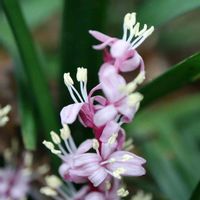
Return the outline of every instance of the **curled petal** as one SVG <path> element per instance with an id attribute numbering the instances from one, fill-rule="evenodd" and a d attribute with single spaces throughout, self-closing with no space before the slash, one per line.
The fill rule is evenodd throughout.
<path id="1" fill-rule="evenodd" d="M 112 57 L 117 58 L 123 57 L 128 51 L 130 47 L 130 44 L 127 42 L 123 40 L 117 40 L 116 43 L 115 41 L 113 45 L 112 45 L 110 50 Z"/>
<path id="2" fill-rule="evenodd" d="M 60 115 L 62 124 L 70 124 L 74 122 L 76 120 L 77 116 L 78 115 L 80 110 L 84 103 L 74 103 L 76 104 L 72 104 L 65 107 L 61 110 Z"/>
<path id="3" fill-rule="evenodd" d="M 114 119 L 117 114 L 117 112 L 116 108 L 112 105 L 109 105 L 100 110 L 95 113 L 94 118 L 94 123 L 96 126 L 100 126 L 104 125 L 108 122 Z"/>
<path id="4" fill-rule="evenodd" d="M 117 133 L 118 133 L 120 128 L 119 124 L 114 121 L 111 121 L 107 123 L 103 130 L 101 137 L 100 136 L 100 141 L 106 143 L 111 136 L 112 134 Z"/>
<path id="5" fill-rule="evenodd" d="M 98 50 L 103 49 L 107 46 L 111 44 L 112 43 L 117 40 L 117 39 L 106 35 L 100 32 L 96 31 L 94 31 L 90 30 L 89 32 L 93 37 L 102 42 L 102 44 L 96 45 L 93 46 L 93 48 Z"/>
<path id="6" fill-rule="evenodd" d="M 78 148 L 76 152 L 77 154 L 81 154 L 86 152 L 90 150 L 92 147 L 92 140 L 90 139 L 88 139 L 82 143 L 81 144 Z"/>
<path id="7" fill-rule="evenodd" d="M 133 71 L 139 67 L 140 67 L 141 63 L 141 59 L 142 59 L 140 55 L 135 51 L 133 56 L 129 59 L 126 60 L 121 63 L 121 65 L 119 65 L 119 68 L 121 72 L 128 72 Z"/>
<path id="8" fill-rule="evenodd" d="M 102 42 L 104 42 L 112 38 L 112 37 L 109 36 L 102 33 L 98 31 L 93 30 L 89 30 L 89 32 L 93 37 Z"/>
<path id="9" fill-rule="evenodd" d="M 122 88 L 126 85 L 126 81 L 125 80 L 122 76 L 118 74 L 114 66 L 109 64 L 104 64 L 101 68 L 100 72 L 99 73 L 99 77 L 101 84 L 102 89 L 107 99 L 111 102 L 115 102 L 119 100 L 124 97 L 124 95 L 122 91 Z"/>

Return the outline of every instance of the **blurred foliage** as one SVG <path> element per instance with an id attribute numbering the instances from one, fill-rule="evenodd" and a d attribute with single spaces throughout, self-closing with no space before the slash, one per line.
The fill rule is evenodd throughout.
<path id="1" fill-rule="evenodd" d="M 176 17 L 184 14 L 200 7 L 200 1 L 198 0 L 182 1 L 184 0 L 170 0 L 166 1 L 158 0 L 150 0 L 148 1 L 143 1 L 137 11 L 139 14 L 140 19 L 142 23 L 152 24 L 157 27 L 163 25 Z"/>
<path id="2" fill-rule="evenodd" d="M 161 189 L 169 199 L 180 200 L 185 200 L 189 198 L 193 189 L 200 179 L 200 175 L 198 171 L 200 165 L 199 148 L 200 136 L 199 132 L 200 128 L 200 109 L 199 105 L 200 99 L 200 95 L 190 96 L 186 98 L 178 100 L 175 102 L 170 101 L 170 103 L 159 108 L 150 108 L 138 114 L 136 118 L 132 124 L 127 126 L 129 136 L 134 137 L 136 141 L 141 146 L 141 150 L 148 161 L 147 163 L 147 167 Z"/>

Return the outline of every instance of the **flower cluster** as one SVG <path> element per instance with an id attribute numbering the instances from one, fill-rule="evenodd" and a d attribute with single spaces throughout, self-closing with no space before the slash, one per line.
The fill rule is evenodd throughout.
<path id="1" fill-rule="evenodd" d="M 129 192 L 122 186 L 121 182 L 122 176 L 141 176 L 145 174 L 145 169 L 142 167 L 146 160 L 128 151 L 130 146 L 126 142 L 126 137 L 125 130 L 121 127 L 125 123 L 130 123 L 133 119 L 135 114 L 139 108 L 140 103 L 143 98 L 142 94 L 136 91 L 138 85 L 144 81 L 145 77 L 145 72 L 143 59 L 135 49 L 154 31 L 153 27 L 147 28 L 146 23 L 140 31 L 140 23 L 136 23 L 136 13 L 127 13 L 124 19 L 124 33 L 122 39 L 111 37 L 96 31 L 88 31 L 91 35 L 101 42 L 101 43 L 92 47 L 95 49 L 104 51 L 104 61 L 99 70 L 99 84 L 90 91 L 87 91 L 87 69 L 81 67 L 77 69 L 76 78 L 80 85 L 80 91 L 74 87 L 74 82 L 69 73 L 64 73 L 64 81 L 74 103 L 66 106 L 62 109 L 60 114 L 63 127 L 58 134 L 52 131 L 51 136 L 53 143 L 49 141 L 42 142 L 51 152 L 55 154 L 63 161 L 59 169 L 59 173 L 64 180 L 75 183 L 88 183 L 87 189 L 84 188 L 80 198 L 71 194 L 70 198 L 64 197 L 60 189 L 60 182 L 55 188 L 47 181 L 48 186 L 42 189 L 42 192 L 58 199 L 60 194 L 64 198 L 76 200 L 81 199 L 109 200 L 127 196 Z M 77 147 L 73 139 L 68 125 L 74 123 L 77 118 L 84 127 L 92 128 L 94 134 L 94 138 L 85 141 Z M 121 73 L 137 71 L 138 73 L 132 81 L 127 82 Z M 95 93 L 100 92 L 100 94 Z"/>
<path id="2" fill-rule="evenodd" d="M 5 165 L 4 167 L 0 167 L 0 199 L 5 200 L 11 199 L 18 200 L 27 199 L 25 198 L 29 195 L 27 194 L 31 195 L 31 187 L 32 187 L 31 183 L 43 174 L 47 172 L 48 171 L 48 167 L 46 165 L 42 165 L 42 166 L 33 171 L 32 167 L 33 155 L 29 152 L 25 152 L 21 159 L 19 163 L 14 159 L 17 158 L 16 152 L 17 152 L 15 142 L 11 149 L 6 149 L 4 153 L 4 157 Z"/>

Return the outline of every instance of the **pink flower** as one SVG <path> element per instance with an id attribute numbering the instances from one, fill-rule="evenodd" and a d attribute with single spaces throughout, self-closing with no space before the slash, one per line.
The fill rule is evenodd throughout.
<path id="1" fill-rule="evenodd" d="M 115 178 L 121 179 L 121 176 L 141 176 L 146 172 L 142 166 L 145 162 L 144 158 L 139 157 L 132 153 L 125 151 L 119 149 L 118 142 L 121 136 L 116 133 L 109 133 L 109 137 L 106 142 L 102 142 L 100 146 L 99 142 L 95 139 L 89 139 L 83 142 L 77 149 L 72 138 L 70 135 L 68 127 L 65 125 L 63 129 L 61 129 L 61 138 L 64 140 L 67 151 L 62 147 L 60 138 L 55 132 L 51 132 L 52 139 L 55 144 L 59 146 L 59 150 L 55 149 L 55 147 L 53 143 L 45 141 L 42 143 L 53 153 L 57 155 L 62 159 L 63 163 L 60 167 L 59 170 L 60 175 L 67 181 L 72 181 L 76 183 L 82 183 L 88 180 L 96 187 L 103 183 L 109 176 L 113 176 Z M 107 135 L 102 135 L 101 139 L 102 141 L 106 140 Z M 88 152 L 92 148 L 96 150 L 96 153 Z"/>
<path id="2" fill-rule="evenodd" d="M 0 170 L 0 197 L 3 199 L 12 199 L 21 200 L 21 199 L 26 197 L 28 192 L 30 188 L 29 183 L 30 185 L 31 178 L 24 169 L 24 172 L 22 169 L 18 170 L 8 167 L 7 168 L 1 169 Z"/>
<path id="3" fill-rule="evenodd" d="M 100 126 L 104 125 L 108 122 L 115 119 L 121 119 L 121 122 L 130 122 L 133 118 L 134 115 L 138 109 L 140 102 L 143 98 L 141 94 L 137 93 L 132 93 L 135 89 L 137 85 L 140 80 L 138 82 L 138 78 L 137 77 L 134 81 L 127 85 L 125 80 L 122 76 L 118 74 L 114 66 L 109 64 L 104 64 L 104 67 L 100 70 L 99 74 L 100 84 L 101 82 L 101 87 L 107 100 L 105 105 L 100 107 L 98 111 L 94 114 L 94 123 L 96 126 Z"/>
<path id="4" fill-rule="evenodd" d="M 108 45 L 110 48 L 109 52 L 107 49 L 105 50 L 104 61 L 113 65 L 116 67 L 117 71 L 123 72 L 127 72 L 132 71 L 139 67 L 141 68 L 141 71 L 144 71 L 144 64 L 142 59 L 135 49 L 153 32 L 154 28 L 152 27 L 151 26 L 148 30 L 146 23 L 141 31 L 140 29 L 139 31 L 140 25 L 140 24 L 136 22 L 136 13 L 127 13 L 124 19 L 124 27 L 123 25 L 124 33 L 122 39 L 114 38 L 116 37 L 111 37 L 97 31 L 90 30 L 89 33 L 98 40 L 103 43 L 98 45 L 94 45 L 93 48 L 98 50 L 103 49 L 105 49 Z"/>
<path id="5" fill-rule="evenodd" d="M 89 181 L 95 186 L 93 187 L 97 187 L 101 184 L 110 176 L 119 179 L 123 176 L 140 176 L 145 174 L 145 170 L 142 166 L 146 161 L 142 158 L 132 153 L 122 150 L 117 150 L 117 136 L 119 136 L 115 133 L 110 136 L 110 137 L 106 143 L 101 143 L 101 147 L 99 144 L 97 140 L 93 140 L 93 147 L 96 151 L 96 153 L 86 153 L 76 157 L 76 159 L 74 163 L 76 167 L 82 167 L 82 169 L 88 177 Z"/>
<path id="6" fill-rule="evenodd" d="M 87 92 L 87 69 L 85 68 L 78 68 L 77 71 L 77 79 L 80 83 L 80 94 L 78 91 L 73 85 L 74 83 L 72 79 L 71 78 L 69 73 L 65 73 L 64 76 L 64 80 L 67 87 L 69 91 L 70 95 L 74 101 L 74 103 L 64 107 L 61 111 L 60 114 L 62 124 L 71 124 L 75 121 L 78 116 L 80 121 L 85 127 L 95 128 L 95 126 L 93 122 L 93 117 L 96 109 L 94 105 L 93 106 L 94 101 L 102 103 L 103 99 L 102 97 L 96 96 L 92 97 L 92 95 L 95 91 L 100 89 L 99 85 L 98 85 L 91 90 L 89 94 Z"/>

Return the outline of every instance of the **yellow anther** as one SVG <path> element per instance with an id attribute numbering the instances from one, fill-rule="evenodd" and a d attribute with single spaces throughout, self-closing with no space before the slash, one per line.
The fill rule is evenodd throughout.
<path id="1" fill-rule="evenodd" d="M 133 156 L 126 154 L 122 156 L 122 160 L 121 161 L 125 162 L 131 159 L 133 159 Z"/>
<path id="2" fill-rule="evenodd" d="M 70 75 L 70 73 L 64 73 L 64 82 L 66 86 L 69 86 L 74 84 L 74 83 Z"/>
<path id="3" fill-rule="evenodd" d="M 98 150 L 99 148 L 99 143 L 97 139 L 93 139 L 92 143 L 93 149 Z"/>
<path id="4" fill-rule="evenodd" d="M 66 140 L 70 137 L 71 133 L 69 126 L 66 124 L 64 124 L 62 129 L 60 129 L 60 135 L 63 140 Z"/>
<path id="5" fill-rule="evenodd" d="M 129 191 L 124 188 L 121 188 L 117 190 L 117 195 L 120 197 L 126 197 L 129 193 Z"/>
<path id="6" fill-rule="evenodd" d="M 47 196 L 53 196 L 51 197 L 56 196 L 57 196 L 57 192 L 54 190 L 48 187 L 43 187 L 40 189 L 40 193 L 41 193 Z"/>
<path id="7" fill-rule="evenodd" d="M 62 182 L 58 177 L 54 175 L 49 175 L 51 176 L 47 176 L 46 175 L 45 180 L 48 186 L 55 189 L 59 188 L 62 184 Z"/>
<path id="8" fill-rule="evenodd" d="M 121 167 L 122 168 L 118 168 L 113 172 L 113 176 L 116 178 L 121 179 L 121 175 L 124 174 L 125 170 L 125 169 Z"/>
<path id="9" fill-rule="evenodd" d="M 50 132 L 50 133 L 52 140 L 55 144 L 60 144 L 61 142 L 61 140 L 57 133 L 56 133 L 53 131 Z"/>
<path id="10" fill-rule="evenodd" d="M 137 108 L 138 104 L 139 103 L 141 103 L 139 102 L 143 99 L 143 95 L 138 92 L 137 92 L 130 94 L 128 97 L 128 105 L 131 106 L 136 106 Z"/>
<path id="11" fill-rule="evenodd" d="M 108 144 L 109 144 L 111 145 L 115 143 L 118 135 L 118 133 L 113 133 L 109 139 L 108 140 Z"/>
<path id="12" fill-rule="evenodd" d="M 87 69 L 82 67 L 78 67 L 80 68 L 77 68 L 77 74 L 76 75 L 77 81 L 80 81 L 87 82 Z"/>

